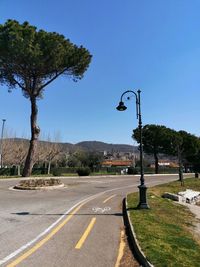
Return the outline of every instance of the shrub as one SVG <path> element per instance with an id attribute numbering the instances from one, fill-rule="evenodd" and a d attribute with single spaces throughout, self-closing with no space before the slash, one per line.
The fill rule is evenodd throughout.
<path id="1" fill-rule="evenodd" d="M 59 168 L 55 168 L 54 170 L 53 168 L 52 174 L 55 176 L 61 176 L 62 174 L 62 170 Z"/>
<path id="2" fill-rule="evenodd" d="M 1 168 L 0 171 L 0 175 L 5 176 L 10 176 L 11 174 L 11 168 Z"/>
<path id="3" fill-rule="evenodd" d="M 88 176 L 91 172 L 90 168 L 88 167 L 81 167 L 77 169 L 77 172 L 79 176 Z"/>
<path id="4" fill-rule="evenodd" d="M 127 174 L 131 175 L 135 174 L 139 174 L 138 173 L 137 169 L 133 167 L 129 167 L 127 173 Z"/>
<path id="5" fill-rule="evenodd" d="M 17 167 L 15 166 L 7 168 L 0 168 L 0 176 L 13 176 L 17 175 Z"/>
<path id="6" fill-rule="evenodd" d="M 45 172 L 45 168 L 41 167 L 40 168 L 38 167 L 39 168 L 35 167 L 32 169 L 32 175 L 38 175 L 45 174 L 46 170 Z"/>

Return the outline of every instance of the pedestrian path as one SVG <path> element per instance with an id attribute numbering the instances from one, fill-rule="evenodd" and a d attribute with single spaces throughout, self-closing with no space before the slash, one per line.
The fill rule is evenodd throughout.
<path id="1" fill-rule="evenodd" d="M 196 205 L 188 204 L 189 203 L 184 203 L 183 205 L 187 206 L 191 212 L 195 215 L 196 219 L 197 219 L 195 223 L 195 227 L 193 228 L 195 233 L 198 235 L 198 239 L 200 239 L 200 206 Z"/>

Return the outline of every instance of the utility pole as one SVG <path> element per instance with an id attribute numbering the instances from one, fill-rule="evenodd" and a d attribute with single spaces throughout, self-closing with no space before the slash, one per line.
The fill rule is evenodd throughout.
<path id="1" fill-rule="evenodd" d="M 1 138 L 0 153 L 0 167 L 3 168 L 3 142 L 4 128 L 5 123 L 6 119 L 2 119 L 2 125 Z"/>

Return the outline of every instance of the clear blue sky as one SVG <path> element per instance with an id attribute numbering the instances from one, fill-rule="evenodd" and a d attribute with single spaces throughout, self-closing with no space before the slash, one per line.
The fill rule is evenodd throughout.
<path id="1" fill-rule="evenodd" d="M 124 112 L 117 112 L 115 108 L 122 93 L 126 90 L 134 90 L 141 89 L 142 113 L 143 124 L 161 124 L 176 130 L 183 129 L 200 137 L 200 12 L 200 0 L 128 0 L 124 1 L 118 0 L 39 0 L 30 1 L 24 0 L 0 0 L 0 24 L 4 23 L 8 19 L 15 19 L 21 22 L 27 21 L 41 29 L 48 31 L 55 31 L 64 35 L 74 43 L 86 47 L 93 56 L 92 62 L 83 79 L 76 83 L 69 79 L 60 78 L 45 89 L 44 99 L 39 101 L 39 112 L 38 123 L 41 129 L 42 136 L 59 132 L 62 142 L 70 142 L 74 143 L 85 140 L 97 140 L 112 143 L 121 143 L 132 144 L 131 134 L 133 129 L 137 126 L 134 97 L 127 103 L 128 109 Z M 30 136 L 29 120 L 30 112 L 30 102 L 22 96 L 20 89 L 14 90 L 10 95 L 2 85 L 0 91 L 0 119 L 5 117 L 7 130 L 15 132 L 19 136 Z"/>

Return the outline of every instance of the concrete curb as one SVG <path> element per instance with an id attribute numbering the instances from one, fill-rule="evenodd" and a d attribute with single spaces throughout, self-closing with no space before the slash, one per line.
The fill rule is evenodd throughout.
<path id="1" fill-rule="evenodd" d="M 51 190 L 61 188 L 66 187 L 63 183 L 61 184 L 52 186 L 48 186 L 32 187 L 26 187 L 18 185 L 17 185 L 13 187 L 12 188 L 12 189 L 17 190 L 25 190 L 23 191 L 28 190 Z"/>
<path id="2" fill-rule="evenodd" d="M 126 227 L 126 231 L 128 236 L 128 239 L 134 255 L 138 261 L 141 266 L 146 267 L 154 267 L 147 259 L 141 248 L 139 244 L 133 227 L 130 219 L 130 215 L 128 211 L 127 210 L 127 197 L 123 199 L 123 209 L 124 223 Z"/>

